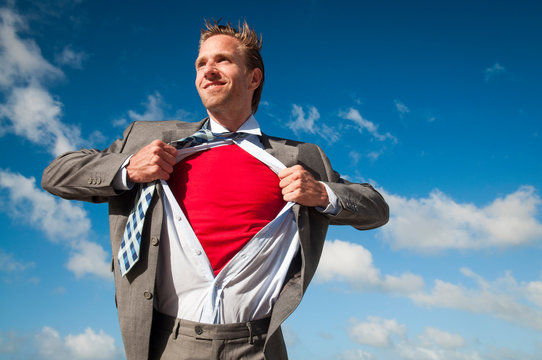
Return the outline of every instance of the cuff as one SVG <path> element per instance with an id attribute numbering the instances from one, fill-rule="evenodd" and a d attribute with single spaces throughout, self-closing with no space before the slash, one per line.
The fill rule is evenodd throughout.
<path id="1" fill-rule="evenodd" d="M 127 173 L 126 168 L 130 161 L 130 160 L 134 154 L 132 154 L 127 158 L 117 172 L 112 182 L 113 188 L 116 190 L 131 190 L 134 185 L 134 183 L 128 180 L 127 177 Z"/>
<path id="2" fill-rule="evenodd" d="M 323 184 L 327 192 L 329 200 L 329 203 L 326 208 L 320 207 L 315 207 L 318 211 L 325 214 L 336 215 L 343 209 L 339 203 L 338 198 L 334 191 L 326 184 L 323 182 L 319 182 Z"/>

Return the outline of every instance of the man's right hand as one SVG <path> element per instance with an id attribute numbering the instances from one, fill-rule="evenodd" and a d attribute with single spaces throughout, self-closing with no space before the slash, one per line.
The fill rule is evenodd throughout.
<path id="1" fill-rule="evenodd" d="M 176 162 L 177 149 L 172 146 L 167 144 L 160 140 L 155 140 L 134 154 L 130 160 L 126 168 L 128 180 L 135 183 L 144 183 L 153 181 L 158 179 L 163 180 L 168 180 L 171 173 Z"/>

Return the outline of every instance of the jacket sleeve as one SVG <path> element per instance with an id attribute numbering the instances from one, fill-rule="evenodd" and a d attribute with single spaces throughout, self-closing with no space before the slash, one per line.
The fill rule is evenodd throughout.
<path id="1" fill-rule="evenodd" d="M 94 202 L 106 202 L 110 197 L 119 195 L 122 191 L 114 190 L 113 185 L 113 179 L 124 162 L 132 153 L 123 153 L 127 139 L 132 131 L 135 123 L 132 123 L 125 131 L 122 139 L 117 140 L 105 150 L 90 149 L 68 152 L 58 157 L 44 170 L 41 183 L 42 187 L 49 192 L 66 199 Z"/>
<path id="2" fill-rule="evenodd" d="M 352 183 L 340 177 L 338 173 L 332 169 L 330 161 L 320 147 L 315 146 L 322 160 L 325 173 L 325 177 L 321 180 L 332 189 L 337 196 L 342 209 L 337 215 L 327 215 L 330 219 L 330 223 L 334 225 L 350 225 L 360 230 L 364 230 L 376 228 L 387 223 L 389 219 L 389 208 L 382 195 L 369 184 L 365 183 Z"/>

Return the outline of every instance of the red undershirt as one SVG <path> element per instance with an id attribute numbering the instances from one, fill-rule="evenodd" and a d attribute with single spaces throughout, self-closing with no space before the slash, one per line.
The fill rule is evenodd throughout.
<path id="1" fill-rule="evenodd" d="M 193 154 L 177 164 L 168 182 L 173 194 L 190 223 L 210 262 L 216 276 L 222 269 L 260 229 L 273 220 L 284 206 L 278 177 L 269 167 L 236 145 L 226 145 Z"/>

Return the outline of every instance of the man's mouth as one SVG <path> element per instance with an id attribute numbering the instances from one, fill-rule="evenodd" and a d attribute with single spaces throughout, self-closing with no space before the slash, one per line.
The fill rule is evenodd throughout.
<path id="1" fill-rule="evenodd" d="M 220 86 L 225 85 L 225 83 L 224 82 L 220 82 L 216 81 L 217 82 L 211 82 L 204 85 L 204 89 L 211 89 Z"/>

